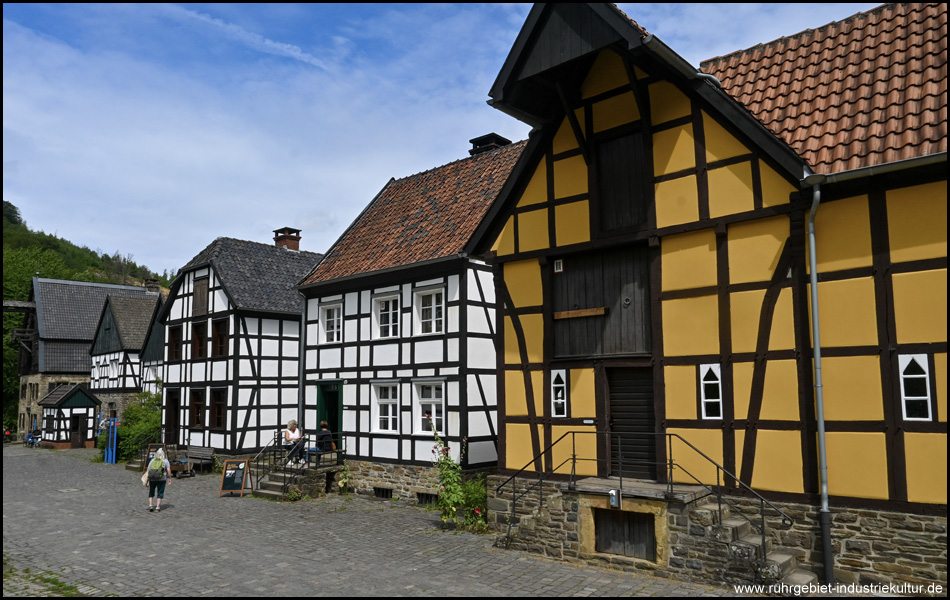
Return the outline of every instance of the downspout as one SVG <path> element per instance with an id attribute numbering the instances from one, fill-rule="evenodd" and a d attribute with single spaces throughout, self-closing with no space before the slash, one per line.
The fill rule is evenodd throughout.
<path id="1" fill-rule="evenodd" d="M 834 584 L 834 561 L 832 551 L 830 513 L 828 495 L 828 487 L 822 376 L 817 285 L 817 270 L 816 243 L 814 222 L 821 196 L 821 183 L 816 183 L 813 188 L 813 200 L 808 219 L 809 260 L 812 313 L 813 347 L 817 412 L 817 424 L 820 478 L 821 507 L 819 511 L 825 580 L 825 584 Z"/>

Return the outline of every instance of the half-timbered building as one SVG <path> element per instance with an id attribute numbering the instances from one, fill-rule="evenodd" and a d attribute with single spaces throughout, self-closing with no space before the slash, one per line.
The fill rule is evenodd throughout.
<path id="1" fill-rule="evenodd" d="M 165 329 L 163 371 L 163 424 L 166 443 L 212 447 L 223 453 L 238 453 L 259 449 L 273 439 L 275 430 L 288 420 L 299 417 L 298 390 L 302 300 L 293 287 L 322 258 L 320 254 L 299 250 L 300 229 L 284 228 L 275 231 L 274 245 L 223 237 L 215 240 L 179 271 L 159 318 Z"/>
<path id="2" fill-rule="evenodd" d="M 145 380 L 152 376 L 148 374 L 143 366 L 142 355 L 145 339 L 154 323 L 162 300 L 157 292 L 148 297 L 142 298 L 129 298 L 109 295 L 103 307 L 90 351 L 92 362 L 89 388 L 104 404 L 104 416 L 121 418 L 121 413 L 134 396 L 144 390 Z"/>
<path id="3" fill-rule="evenodd" d="M 42 446 L 55 449 L 74 448 L 93 448 L 96 444 L 99 412 L 102 402 L 84 383 L 70 383 L 57 386 L 39 402 L 42 412 Z"/>
<path id="4" fill-rule="evenodd" d="M 20 390 L 18 424 L 18 436 L 22 438 L 26 432 L 41 427 L 42 411 L 38 403 L 58 386 L 71 383 L 89 383 L 91 370 L 90 350 L 106 297 L 148 298 L 150 292 L 143 287 L 58 280 L 33 277 L 24 328 L 14 332 L 20 351 L 19 360 Z"/>
<path id="5" fill-rule="evenodd" d="M 401 179 L 391 179 L 327 253 L 323 260 L 297 287 L 306 298 L 303 382 L 305 389 L 305 426 L 312 430 L 325 419 L 334 433 L 342 433 L 352 475 L 350 486 L 372 493 L 374 488 L 411 501 L 437 490 L 423 475 L 433 459 L 433 427 L 458 459 L 464 439 L 466 447 L 462 461 L 465 470 L 496 465 L 496 406 L 495 299 L 490 268 L 470 256 L 472 234 L 506 182 L 525 146 L 491 134 L 474 139 L 470 157 Z"/>
<path id="6" fill-rule="evenodd" d="M 656 570 L 742 578 L 709 539 L 734 535 L 694 512 L 682 517 L 695 492 L 657 491 L 649 482 L 702 483 L 737 497 L 764 497 L 800 516 L 791 534 L 768 533 L 810 570 L 847 581 L 908 580 L 946 581 L 946 545 L 926 530 L 945 531 L 947 487 L 946 4 L 894 4 L 694 67 L 610 4 L 538 4 L 532 9 L 490 93 L 492 105 L 534 126 L 524 166 L 486 221 L 474 250 L 490 254 L 500 308 L 499 441 L 501 471 L 600 477 L 601 488 L 576 483 L 572 528 L 523 527 L 521 544 L 558 555 L 593 556 L 616 553 Z M 764 544 L 748 577 L 776 578 L 780 570 Z M 885 528 L 907 554 L 937 557 L 906 565 L 895 558 L 892 544 L 873 541 Z"/>

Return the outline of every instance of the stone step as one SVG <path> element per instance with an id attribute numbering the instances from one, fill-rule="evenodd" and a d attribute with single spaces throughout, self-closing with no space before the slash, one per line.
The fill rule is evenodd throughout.
<path id="1" fill-rule="evenodd" d="M 797 568 L 797 560 L 793 555 L 777 551 L 768 553 L 766 559 L 766 563 L 760 573 L 763 580 L 769 582 L 776 582 L 782 579 Z"/>
<path id="2" fill-rule="evenodd" d="M 720 506 L 716 503 L 707 503 L 696 508 L 690 511 L 689 519 L 693 522 L 705 527 L 720 524 Z M 724 520 L 730 517 L 731 513 L 730 508 L 724 504 L 721 507 L 721 519 Z"/>
<path id="3" fill-rule="evenodd" d="M 276 491 L 268 489 L 255 489 L 250 494 L 256 497 L 278 500 L 283 499 L 283 494 L 278 490 Z"/>
<path id="4" fill-rule="evenodd" d="M 730 543 L 739 540 L 751 532 L 751 525 L 746 519 L 739 517 L 730 517 L 718 525 L 713 525 L 709 527 L 709 537 L 719 542 Z"/>
<path id="5" fill-rule="evenodd" d="M 752 562 L 756 562 L 763 556 L 761 535 L 757 532 L 747 534 L 736 541 L 730 543 L 730 549 L 734 558 L 741 560 Z M 772 540 L 766 535 L 765 544 L 765 553 L 766 559 L 772 548 Z"/>
<path id="6" fill-rule="evenodd" d="M 818 576 L 814 573 L 805 569 L 795 568 L 781 579 L 781 583 L 790 586 L 805 586 L 819 583 Z"/>

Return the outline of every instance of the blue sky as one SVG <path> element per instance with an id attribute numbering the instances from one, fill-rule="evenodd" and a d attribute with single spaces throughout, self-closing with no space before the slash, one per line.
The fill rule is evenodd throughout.
<path id="1" fill-rule="evenodd" d="M 487 106 L 488 93 L 530 9 L 530 4 L 441 5 L 335 4 L 3 4 L 3 197 L 17 206 L 29 226 L 109 254 L 117 251 L 156 271 L 175 271 L 219 236 L 272 243 L 273 230 L 287 226 L 302 229 L 301 249 L 324 252 L 391 177 L 400 178 L 468 156 L 469 139 L 492 131 L 514 140 L 525 139 L 529 127 Z M 619 4 L 625 13 L 696 66 L 703 60 L 845 18 L 878 4 Z"/>

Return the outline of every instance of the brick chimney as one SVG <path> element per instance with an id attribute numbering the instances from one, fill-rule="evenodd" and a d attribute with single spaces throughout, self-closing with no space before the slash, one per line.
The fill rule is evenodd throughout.
<path id="1" fill-rule="evenodd" d="M 299 251 L 299 242 L 301 238 L 300 233 L 301 230 L 288 227 L 281 228 L 283 229 L 274 230 L 275 235 L 274 240 L 276 246 L 296 251 Z"/>
<path id="2" fill-rule="evenodd" d="M 490 133 L 485 135 L 469 140 L 474 146 L 469 150 L 470 155 L 474 155 L 512 144 L 511 141 L 495 133 Z"/>

